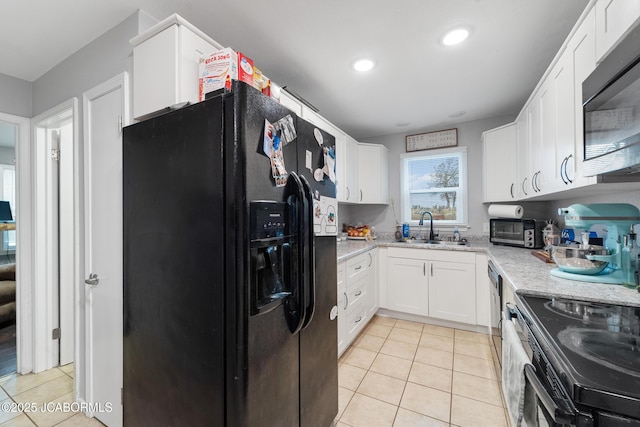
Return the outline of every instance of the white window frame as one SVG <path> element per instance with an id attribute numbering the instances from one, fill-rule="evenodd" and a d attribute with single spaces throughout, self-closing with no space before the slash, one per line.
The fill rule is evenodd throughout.
<path id="1" fill-rule="evenodd" d="M 458 217 L 458 221 L 440 220 L 434 220 L 434 228 L 445 229 L 452 229 L 456 227 L 461 231 L 465 231 L 469 228 L 468 221 L 468 212 L 467 151 L 467 147 L 457 147 L 453 148 L 413 152 L 400 155 L 401 207 L 400 215 L 403 223 L 408 223 L 413 226 L 418 226 L 419 220 L 411 220 L 411 208 L 409 188 L 408 161 L 418 158 L 427 158 L 448 157 L 454 154 L 459 155 L 459 182 L 462 194 L 459 194 L 457 200 L 459 204 Z M 428 226 L 426 220 L 424 225 Z M 429 219 L 428 215 L 425 220 Z"/>

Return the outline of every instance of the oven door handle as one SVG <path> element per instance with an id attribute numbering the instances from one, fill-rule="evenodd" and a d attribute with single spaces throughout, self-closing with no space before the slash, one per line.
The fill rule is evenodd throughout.
<path id="1" fill-rule="evenodd" d="M 552 397 L 551 397 L 538 377 L 534 366 L 530 364 L 525 364 L 524 371 L 526 379 L 533 388 L 537 397 L 544 407 L 555 423 L 562 424 L 568 424 L 573 425 L 575 420 L 575 414 L 566 412 L 556 404 Z"/>

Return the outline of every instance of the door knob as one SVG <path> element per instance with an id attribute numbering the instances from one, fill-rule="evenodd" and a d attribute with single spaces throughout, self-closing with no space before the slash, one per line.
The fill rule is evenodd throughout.
<path id="1" fill-rule="evenodd" d="M 89 278 L 87 279 L 85 279 L 85 283 L 89 285 L 95 286 L 99 284 L 99 278 L 97 274 L 95 273 L 90 273 Z"/>

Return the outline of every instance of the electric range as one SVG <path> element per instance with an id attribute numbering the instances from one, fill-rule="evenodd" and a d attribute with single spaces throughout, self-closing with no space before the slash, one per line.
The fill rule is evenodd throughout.
<path id="1" fill-rule="evenodd" d="M 528 340 L 533 354 L 532 362 L 541 381 L 556 403 L 556 407 L 569 408 L 571 422 L 564 421 L 550 425 L 567 425 L 607 427 L 612 426 L 640 426 L 640 308 L 620 305 L 598 303 L 568 299 L 517 295 L 518 315 L 520 322 L 524 321 L 528 334 Z"/>

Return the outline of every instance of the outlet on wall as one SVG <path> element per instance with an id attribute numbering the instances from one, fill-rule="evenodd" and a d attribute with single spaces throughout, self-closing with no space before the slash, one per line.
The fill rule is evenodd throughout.
<path id="1" fill-rule="evenodd" d="M 485 233 L 489 233 L 490 229 L 490 227 L 489 223 L 485 223 L 487 222 L 483 223 L 483 232 Z"/>

